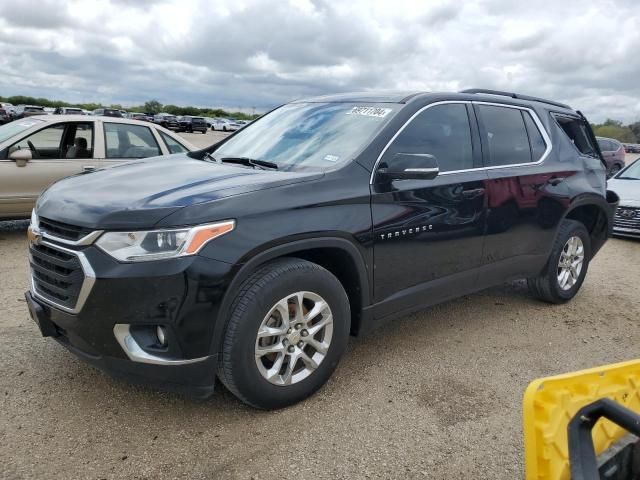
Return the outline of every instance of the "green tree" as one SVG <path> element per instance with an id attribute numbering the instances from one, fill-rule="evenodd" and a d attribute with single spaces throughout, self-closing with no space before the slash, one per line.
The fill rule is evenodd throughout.
<path id="1" fill-rule="evenodd" d="M 605 122 L 605 124 L 601 125 L 596 125 L 594 131 L 595 134 L 602 137 L 613 138 L 619 141 L 627 143 L 636 143 L 636 136 L 632 130 L 628 127 L 610 123 Z"/>
<path id="2" fill-rule="evenodd" d="M 155 114 L 160 113 L 163 108 L 163 105 L 157 100 L 153 99 L 146 102 L 145 103 L 143 107 L 143 111 L 146 112 Z"/>

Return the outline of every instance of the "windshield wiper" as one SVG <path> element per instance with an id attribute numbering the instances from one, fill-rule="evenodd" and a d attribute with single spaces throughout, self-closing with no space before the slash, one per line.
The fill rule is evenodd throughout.
<path id="1" fill-rule="evenodd" d="M 263 160 L 248 158 L 250 157 L 222 157 L 219 161 L 226 163 L 233 163 L 240 164 L 248 166 L 265 168 L 272 169 L 278 169 L 278 165 L 275 163 Z"/>
<path id="2" fill-rule="evenodd" d="M 216 158 L 212 153 L 208 152 L 206 152 L 205 155 L 205 161 L 212 161 L 219 164 L 222 163 L 220 159 Z M 209 160 L 206 160 L 207 159 Z"/>
<path id="3" fill-rule="evenodd" d="M 619 179 L 634 180 L 640 180 L 640 178 L 633 177 L 621 176 L 620 177 L 616 177 L 615 179 Z"/>

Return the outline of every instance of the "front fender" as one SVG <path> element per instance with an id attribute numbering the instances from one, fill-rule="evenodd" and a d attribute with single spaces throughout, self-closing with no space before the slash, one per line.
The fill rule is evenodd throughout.
<path id="1" fill-rule="evenodd" d="M 288 241 L 262 250 L 258 252 L 253 251 L 242 258 L 242 262 L 235 265 L 233 275 L 219 308 L 218 319 L 215 324 L 212 346 L 212 353 L 216 353 L 222 343 L 231 305 L 242 285 L 259 266 L 271 260 L 287 256 L 292 256 L 313 250 L 330 249 L 338 249 L 346 253 L 353 262 L 360 285 L 360 302 L 363 307 L 370 305 L 371 293 L 371 275 L 361 251 L 355 243 L 342 237 L 332 236 L 320 237 L 311 238 Z"/>

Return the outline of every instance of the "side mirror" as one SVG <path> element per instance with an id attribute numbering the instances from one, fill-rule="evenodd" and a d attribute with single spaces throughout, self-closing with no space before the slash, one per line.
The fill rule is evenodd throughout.
<path id="1" fill-rule="evenodd" d="M 393 156 L 390 166 L 383 164 L 383 167 L 378 169 L 377 175 L 386 180 L 405 180 L 409 179 L 420 180 L 430 180 L 435 178 L 439 173 L 439 168 L 437 160 L 435 156 L 430 154 L 420 154 L 398 153 Z"/>
<path id="2" fill-rule="evenodd" d="M 18 167 L 25 167 L 28 161 L 32 160 L 32 154 L 30 150 L 26 149 L 20 149 L 14 151 L 9 154 L 9 159 L 15 161 Z"/>

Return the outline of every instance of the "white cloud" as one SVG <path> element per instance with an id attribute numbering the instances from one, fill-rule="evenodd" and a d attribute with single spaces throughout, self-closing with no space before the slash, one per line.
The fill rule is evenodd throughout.
<path id="1" fill-rule="evenodd" d="M 18 2 L 0 1 L 0 95 L 25 94 L 77 101 L 100 101 L 133 104 L 155 97 L 164 103 L 267 108 L 294 98 L 349 90 L 386 89 L 448 90 L 476 87 L 511 90 L 569 103 L 597 122 L 611 116 L 628 122 L 640 119 L 640 30 L 636 2 L 629 0 L 609 0 L 593 3 L 578 0 L 519 2 L 509 0 L 431 1 L 393 0 L 334 2 L 327 0 L 292 0 L 285 2 L 250 0 L 108 0 L 84 1 L 22 0 Z"/>

